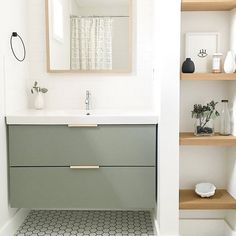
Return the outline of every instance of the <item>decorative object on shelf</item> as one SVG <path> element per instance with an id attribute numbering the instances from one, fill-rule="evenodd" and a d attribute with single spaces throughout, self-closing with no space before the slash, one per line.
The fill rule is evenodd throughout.
<path id="1" fill-rule="evenodd" d="M 190 33 L 186 33 L 186 43 L 185 54 L 186 58 L 190 58 L 194 61 L 195 65 L 195 72 L 200 73 L 212 72 L 212 58 L 213 54 L 218 52 L 219 48 L 219 33 L 217 32 L 188 32 Z"/>
<path id="2" fill-rule="evenodd" d="M 217 102 L 212 101 L 209 103 L 206 104 L 208 105 L 195 104 L 193 110 L 192 112 L 191 110 L 192 115 L 193 116 L 191 117 L 196 119 L 195 123 L 195 127 L 194 134 L 197 136 L 209 136 L 214 135 L 214 119 L 220 115 L 218 111 L 216 109 Z"/>
<path id="3" fill-rule="evenodd" d="M 208 56 L 207 51 L 206 49 L 201 49 L 198 54 L 199 57 L 202 58 L 207 57 Z"/>
<path id="4" fill-rule="evenodd" d="M 39 82 L 35 81 L 34 85 L 31 90 L 31 92 L 33 95 L 35 91 L 36 93 L 35 101 L 34 103 L 35 109 L 40 110 L 44 108 L 44 99 L 43 94 L 47 93 L 48 91 L 48 89 L 39 87 L 38 84 L 38 83 Z"/>
<path id="5" fill-rule="evenodd" d="M 194 73 L 195 69 L 195 67 L 194 62 L 190 59 L 192 58 L 186 58 L 186 59 L 183 63 L 182 68 L 182 72 L 185 73 Z"/>
<path id="6" fill-rule="evenodd" d="M 26 56 L 26 50 L 24 42 L 20 35 L 16 32 L 13 32 L 10 39 L 10 44 L 12 52 L 14 56 L 19 62 L 23 62 L 25 60 Z M 19 58 L 15 52 L 13 44 L 13 38 L 17 38 L 17 37 L 19 38 L 23 48 L 23 54 L 22 58 Z"/>
<path id="7" fill-rule="evenodd" d="M 227 73 L 234 73 L 236 68 L 235 59 L 235 53 L 232 51 L 228 51 L 227 55 L 225 59 L 224 66 L 224 72 Z"/>
<path id="8" fill-rule="evenodd" d="M 212 63 L 212 73 L 221 73 L 222 71 L 222 58 L 223 54 L 221 53 L 215 53 L 213 54 Z"/>
<path id="9" fill-rule="evenodd" d="M 197 194 L 203 198 L 208 198 L 215 195 L 216 188 L 214 184 L 210 183 L 200 183 L 195 186 L 195 190 L 196 194 Z"/>
<path id="10" fill-rule="evenodd" d="M 220 125 L 220 133 L 221 135 L 225 135 L 227 136 L 231 134 L 230 115 L 229 109 L 228 106 L 228 100 L 223 100 L 221 101 L 222 103 L 221 120 Z"/>

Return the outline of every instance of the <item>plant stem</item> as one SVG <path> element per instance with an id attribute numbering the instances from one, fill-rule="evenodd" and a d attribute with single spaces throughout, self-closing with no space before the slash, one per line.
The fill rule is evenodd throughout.
<path id="1" fill-rule="evenodd" d="M 210 113 L 206 118 L 206 120 L 202 127 L 202 128 L 206 127 L 204 126 L 209 122 L 213 112 L 212 110 Z"/>

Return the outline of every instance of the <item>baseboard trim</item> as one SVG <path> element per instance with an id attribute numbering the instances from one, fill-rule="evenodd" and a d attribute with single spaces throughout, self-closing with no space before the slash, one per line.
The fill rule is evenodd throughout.
<path id="1" fill-rule="evenodd" d="M 0 236 L 14 236 L 17 230 L 23 222 L 28 214 L 29 214 L 30 210 L 25 209 L 21 209 L 7 222 L 6 223 L 0 230 Z"/>
<path id="2" fill-rule="evenodd" d="M 154 218 L 154 229 L 155 233 L 154 231 L 155 235 L 159 236 L 160 235 L 159 232 L 159 227 L 158 222 L 156 218 Z"/>
<path id="3" fill-rule="evenodd" d="M 155 235 L 160 236 L 164 236 L 160 234 L 160 231 L 158 222 L 156 218 L 154 216 L 153 221 L 154 225 Z M 167 236 L 181 236 L 178 234 L 176 235 L 164 235 Z M 235 236 L 236 236 L 236 235 L 232 235 Z"/>

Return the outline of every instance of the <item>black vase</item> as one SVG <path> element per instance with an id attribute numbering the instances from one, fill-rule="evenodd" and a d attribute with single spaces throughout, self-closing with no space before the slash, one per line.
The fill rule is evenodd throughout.
<path id="1" fill-rule="evenodd" d="M 190 59 L 192 58 L 186 58 L 186 59 L 183 63 L 182 68 L 182 72 L 185 73 L 194 73 L 195 69 L 195 67 L 194 62 Z"/>

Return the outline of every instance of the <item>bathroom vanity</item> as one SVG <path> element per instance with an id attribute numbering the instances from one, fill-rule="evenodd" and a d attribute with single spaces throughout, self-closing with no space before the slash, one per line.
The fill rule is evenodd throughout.
<path id="1" fill-rule="evenodd" d="M 154 208 L 155 202 L 157 153 L 156 149 L 157 137 L 157 119 L 155 115 L 134 113 L 122 115 L 95 113 L 89 116 L 74 111 L 70 113 L 29 111 L 28 112 L 7 116 L 9 159 L 10 187 L 10 199 L 11 207 L 18 208 L 71 208 L 94 209 L 147 209 Z"/>

